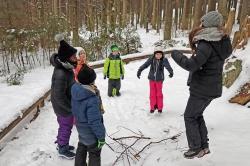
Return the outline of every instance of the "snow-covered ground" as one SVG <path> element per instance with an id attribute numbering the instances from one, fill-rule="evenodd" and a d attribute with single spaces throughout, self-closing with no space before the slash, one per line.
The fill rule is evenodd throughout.
<path id="1" fill-rule="evenodd" d="M 170 62 L 174 70 L 174 77 L 169 80 L 167 70 L 163 89 L 164 95 L 164 107 L 163 114 L 159 115 L 156 113 L 153 115 L 149 114 L 149 84 L 147 78 L 148 70 L 143 71 L 141 79 L 137 79 L 136 74 L 137 69 L 145 60 L 129 63 L 126 67 L 126 73 L 125 78 L 122 82 L 122 97 L 108 98 L 106 94 L 107 86 L 107 80 L 103 80 L 102 69 L 97 69 L 98 77 L 96 82 L 101 91 L 104 105 L 106 112 L 104 116 L 107 134 L 116 137 L 135 135 L 122 127 L 128 128 L 136 132 L 141 131 L 145 136 L 150 137 L 155 141 L 167 138 L 180 132 L 184 132 L 177 140 L 173 140 L 152 146 L 141 154 L 141 159 L 136 163 L 131 163 L 131 165 L 156 166 L 163 166 L 167 165 L 174 166 L 217 166 L 224 165 L 228 166 L 243 165 L 250 165 L 249 155 L 250 139 L 250 109 L 234 104 L 228 104 L 228 99 L 233 96 L 241 85 L 250 80 L 249 72 L 250 60 L 248 56 L 250 52 L 250 45 L 243 51 L 236 51 L 233 54 L 243 60 L 243 70 L 239 77 L 230 89 L 225 89 L 221 98 L 214 100 L 205 112 L 205 118 L 209 131 L 211 154 L 201 159 L 187 160 L 183 158 L 182 154 L 187 148 L 187 144 L 185 134 L 184 120 L 182 115 L 189 95 L 186 81 L 188 73 L 179 67 L 170 58 Z M 25 129 L 16 135 L 16 139 L 8 143 L 6 147 L 0 152 L 0 166 L 54 166 L 59 165 L 64 166 L 73 165 L 73 161 L 64 160 L 58 157 L 54 142 L 58 127 L 51 103 L 47 103 L 36 120 Z M 22 115 L 21 111 L 28 107 L 50 88 L 51 75 L 53 70 L 52 67 L 36 69 L 25 75 L 24 81 L 22 86 L 8 86 L 4 83 L 0 83 L 0 131 L 17 117 Z M 139 29 L 138 32 L 141 37 L 143 47 L 142 54 L 153 52 L 153 44 L 157 41 L 162 39 L 162 33 L 158 34 L 153 30 L 146 34 L 144 29 Z M 115 160 L 117 155 L 106 146 L 104 146 L 102 154 L 102 162 L 104 166 L 110 166 Z M 77 146 L 77 132 L 74 127 L 71 144 Z M 136 146 L 137 150 L 141 148 L 149 141 L 140 141 Z M 107 142 L 116 150 L 118 149 L 117 145 L 111 143 L 114 142 L 107 138 Z M 129 165 L 120 161 L 118 165 Z M 178 40 L 185 40 L 185 38 L 178 38 Z M 93 64 L 100 63 L 95 61 Z M 127 55 L 130 57 L 136 55 Z"/>
<path id="2" fill-rule="evenodd" d="M 46 92 L 50 89 L 51 78 L 53 69 L 52 67 L 48 67 L 44 68 L 41 67 L 33 70 L 30 72 L 25 74 L 24 80 L 21 86 L 9 86 L 5 83 L 0 83 L 0 108 L 1 106 L 0 113 L 0 131 L 1 131 L 6 127 L 14 120 L 19 116 L 22 116 L 22 112 L 30 106 L 42 96 Z"/>
<path id="3" fill-rule="evenodd" d="M 152 146 L 141 154 L 141 159 L 136 163 L 131 163 L 131 165 L 156 166 L 217 166 L 224 165 L 228 166 L 243 165 L 250 165 L 249 157 L 250 137 L 250 112 L 248 108 L 228 103 L 227 99 L 231 93 L 230 89 L 224 91 L 223 97 L 213 101 L 205 112 L 205 118 L 208 127 L 210 142 L 210 146 L 212 153 L 200 159 L 188 160 L 183 158 L 182 154 L 187 147 L 184 124 L 182 115 L 189 95 L 186 81 L 188 73 L 179 67 L 170 58 L 170 62 L 174 70 L 174 76 L 171 80 L 167 77 L 168 73 L 165 73 L 166 79 L 163 86 L 164 98 L 164 109 L 162 115 L 154 114 L 149 114 L 149 84 L 147 78 L 148 70 L 143 71 L 141 79 L 137 79 L 136 72 L 138 68 L 145 60 L 130 63 L 125 67 L 126 71 L 125 79 L 122 82 L 121 97 L 108 98 L 106 94 L 107 86 L 107 80 L 103 80 L 101 69 L 97 69 L 98 76 L 96 82 L 101 91 L 105 110 L 104 118 L 107 134 L 111 135 L 119 130 L 113 137 L 134 135 L 121 127 L 125 127 L 137 132 L 140 131 L 146 136 L 153 138 L 153 140 L 160 140 L 180 132 L 185 132 L 175 141 L 167 141 L 163 143 Z M 59 165 L 64 166 L 73 165 L 74 161 L 69 161 L 58 157 L 54 142 L 57 132 L 57 122 L 50 102 L 46 106 L 42 111 L 38 118 L 29 126 L 17 135 L 17 138 L 9 143 L 0 153 L 0 165 L 9 166 L 52 166 Z M 117 155 L 106 146 L 104 146 L 102 154 L 102 166 L 110 166 L 115 160 Z M 77 146 L 77 132 L 74 127 L 71 139 L 71 144 Z M 149 141 L 142 141 L 135 147 L 139 149 Z M 129 165 L 120 161 L 118 165 Z M 114 149 L 118 149 L 117 145 L 111 145 Z M 107 138 L 107 143 L 114 142 Z"/>
<path id="4" fill-rule="evenodd" d="M 1 118 L 0 125 L 0 132 L 19 116 L 22 116 L 22 111 L 25 110 L 42 96 L 46 92 L 50 89 L 51 77 L 53 71 L 53 67 L 49 66 L 44 67 L 40 67 L 29 72 L 24 76 L 24 80 L 21 86 L 8 86 L 3 77 L 0 77 L 0 120 Z M 149 33 L 145 33 L 145 29 L 138 28 L 138 32 L 141 38 L 143 48 L 141 49 L 141 53 L 132 54 L 124 56 L 121 58 L 140 56 L 147 54 L 153 54 L 154 45 L 153 44 L 157 41 L 161 40 L 163 37 L 163 33 L 157 34 L 155 30 L 151 30 Z M 96 64 L 103 63 L 103 61 L 96 61 L 89 64 Z M 183 49 L 188 49 L 183 47 L 177 45 L 177 47 Z"/>

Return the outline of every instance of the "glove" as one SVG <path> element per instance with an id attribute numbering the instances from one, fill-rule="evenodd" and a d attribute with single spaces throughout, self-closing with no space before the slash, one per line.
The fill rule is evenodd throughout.
<path id="1" fill-rule="evenodd" d="M 106 75 L 104 75 L 104 79 L 106 79 Z"/>
<path id="2" fill-rule="evenodd" d="M 98 140 L 97 147 L 99 149 L 100 149 L 104 146 L 106 142 L 105 143 L 105 139 L 100 139 L 102 140 Z"/>
<path id="3" fill-rule="evenodd" d="M 141 72 L 139 71 L 138 70 L 137 75 L 138 79 L 140 79 Z"/>
<path id="4" fill-rule="evenodd" d="M 171 79 L 173 77 L 173 73 L 170 73 L 169 76 Z"/>
<path id="5" fill-rule="evenodd" d="M 121 77 L 122 81 L 124 79 L 124 75 L 122 75 Z"/>

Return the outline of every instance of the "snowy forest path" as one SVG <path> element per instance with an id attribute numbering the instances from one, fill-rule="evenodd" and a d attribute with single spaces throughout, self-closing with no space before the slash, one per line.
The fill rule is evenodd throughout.
<path id="1" fill-rule="evenodd" d="M 96 84 L 100 90 L 105 110 L 104 120 L 108 135 L 115 137 L 121 137 L 135 135 L 131 132 L 141 132 L 146 137 L 150 137 L 154 142 L 185 131 L 183 116 L 182 115 L 184 111 L 189 94 L 188 88 L 185 84 L 189 73 L 178 67 L 170 58 L 170 63 L 174 70 L 174 77 L 170 79 L 166 70 L 165 73 L 165 80 L 163 84 L 164 104 L 163 114 L 154 113 L 149 115 L 149 82 L 147 78 L 148 69 L 144 70 L 140 79 L 136 78 L 136 74 L 138 67 L 146 61 L 144 60 L 132 62 L 125 66 L 126 73 L 125 77 L 122 81 L 121 96 L 109 98 L 107 95 L 108 80 L 103 80 L 102 69 L 96 69 L 97 75 Z M 249 148 L 245 147 L 250 147 L 249 140 L 250 134 L 246 128 L 241 128 L 241 126 L 249 126 L 250 119 L 249 112 L 242 110 L 242 107 L 231 105 L 225 102 L 225 97 L 215 101 L 210 105 L 205 113 L 205 118 L 207 122 L 211 143 L 212 154 L 207 156 L 200 160 L 197 159 L 190 161 L 185 160 L 182 156 L 183 151 L 187 149 L 187 145 L 186 138 L 184 133 L 176 140 L 168 141 L 151 146 L 141 154 L 141 160 L 136 163 L 132 163 L 132 165 L 155 165 L 163 166 L 168 165 L 175 166 L 179 165 L 196 166 L 201 165 L 205 166 L 222 165 L 222 162 L 229 166 L 235 165 L 236 162 L 239 165 L 245 165 L 248 161 Z M 60 165 L 63 166 L 73 165 L 74 161 L 65 160 L 58 157 L 54 142 L 56 137 L 58 127 L 51 103 L 46 103 L 38 118 L 15 137 L 17 138 L 10 142 L 0 153 L 0 165 L 11 166 L 22 166 L 26 165 L 33 166 L 37 166 L 41 165 L 52 166 Z M 104 146 L 102 154 L 102 165 L 109 166 L 116 160 L 117 155 L 108 148 L 108 146 Z M 71 138 L 70 143 L 76 146 L 78 141 L 77 132 L 74 126 Z M 135 148 L 140 149 L 148 143 L 145 139 L 137 144 Z M 113 149 L 118 149 L 109 138 L 106 139 L 107 143 L 111 144 Z M 238 157 L 230 157 L 225 161 L 227 155 L 234 155 Z M 121 161 L 116 165 L 126 165 Z M 230 125 L 233 120 L 236 122 Z M 242 140 L 236 143 L 235 140 Z M 226 148 L 230 146 L 231 149 Z"/>

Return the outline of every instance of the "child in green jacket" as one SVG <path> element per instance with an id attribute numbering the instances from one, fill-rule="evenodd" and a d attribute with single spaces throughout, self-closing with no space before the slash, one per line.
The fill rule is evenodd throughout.
<path id="1" fill-rule="evenodd" d="M 108 95 L 109 97 L 116 96 L 120 96 L 121 80 L 119 79 L 124 79 L 124 72 L 125 74 L 124 65 L 122 59 L 120 58 L 120 54 L 118 46 L 114 44 L 114 45 L 111 46 L 111 49 L 112 53 L 108 56 L 110 57 L 106 58 L 104 65 L 104 72 L 103 70 L 104 75 L 104 79 L 109 78 L 108 85 Z"/>

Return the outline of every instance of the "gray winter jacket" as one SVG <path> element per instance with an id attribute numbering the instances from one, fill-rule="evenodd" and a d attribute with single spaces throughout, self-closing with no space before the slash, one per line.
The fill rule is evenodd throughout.
<path id="1" fill-rule="evenodd" d="M 172 76 L 173 72 L 173 70 L 169 63 L 168 59 L 167 58 L 163 58 L 159 60 L 158 60 L 153 56 L 149 58 L 148 59 L 139 69 L 138 72 L 139 76 L 140 75 L 142 71 L 148 67 L 150 64 L 150 70 L 148 75 L 148 79 L 150 80 L 157 81 L 163 81 L 164 79 L 164 66 Z"/>
<path id="2" fill-rule="evenodd" d="M 62 64 L 62 62 L 58 59 L 58 55 L 57 54 L 53 54 L 50 59 L 51 64 L 54 66 L 54 71 L 52 76 L 51 95 L 51 100 L 54 111 L 57 115 L 64 116 L 72 115 L 71 108 L 71 87 L 74 83 L 74 75 L 73 70 Z"/>

